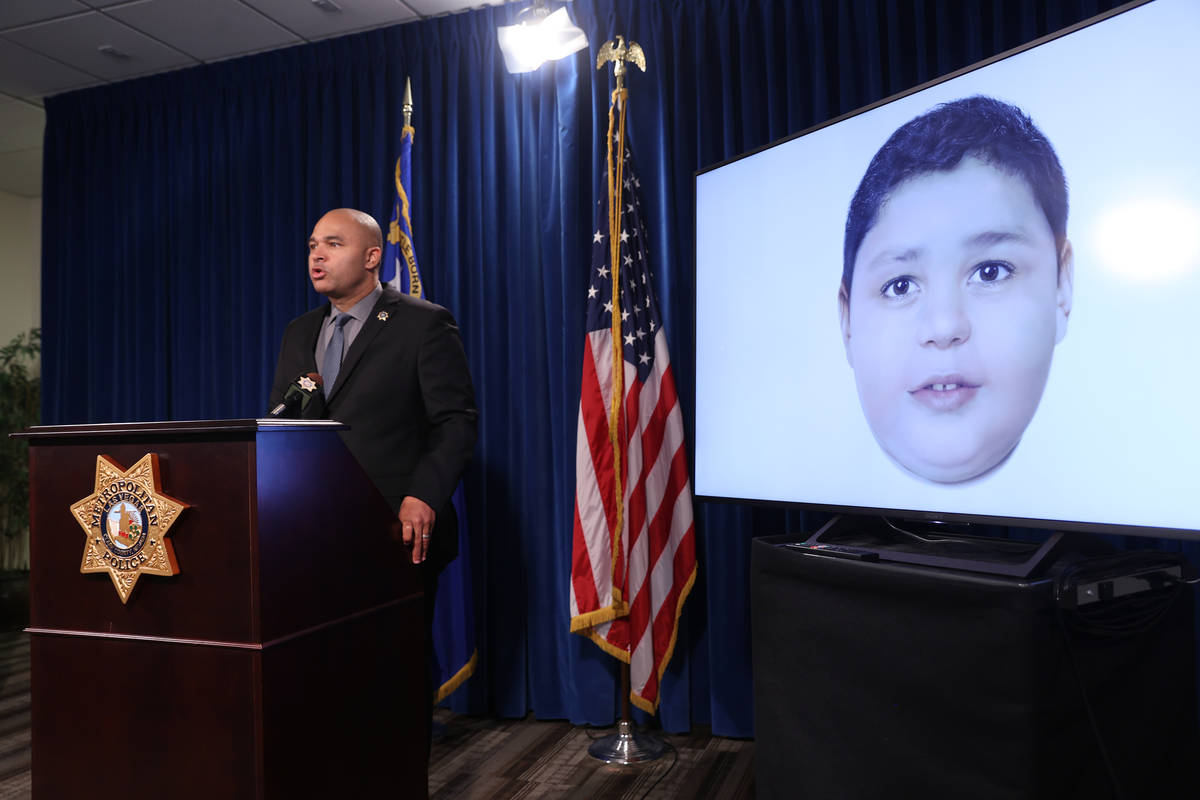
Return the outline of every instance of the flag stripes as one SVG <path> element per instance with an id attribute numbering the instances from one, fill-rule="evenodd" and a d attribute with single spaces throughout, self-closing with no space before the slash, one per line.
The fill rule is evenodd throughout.
<path id="1" fill-rule="evenodd" d="M 621 108 L 621 124 L 616 126 L 610 109 L 609 193 L 597 204 L 597 228 L 592 237 L 593 260 L 589 281 L 576 458 L 576 503 L 572 535 L 571 630 L 590 637 L 601 649 L 630 664 L 631 702 L 653 713 L 659 704 L 659 683 L 676 643 L 679 614 L 696 578 L 695 533 L 682 418 L 667 345 L 653 291 L 632 157 L 624 138 L 623 89 L 614 95 L 614 108 Z"/>

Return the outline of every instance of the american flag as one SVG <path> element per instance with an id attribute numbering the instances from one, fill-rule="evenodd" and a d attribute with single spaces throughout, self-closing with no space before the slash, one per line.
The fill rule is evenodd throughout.
<path id="1" fill-rule="evenodd" d="M 621 177 L 612 182 L 616 216 L 609 218 L 610 197 L 599 200 L 587 299 L 587 324 L 577 436 L 576 489 L 570 607 L 571 630 L 587 636 L 608 653 L 630 664 L 631 702 L 652 714 L 659 704 L 659 682 L 674 649 L 680 612 L 697 574 L 692 502 L 682 419 L 665 336 L 653 292 L 638 190 L 631 155 L 622 130 L 610 140 L 610 172 Z M 617 301 L 613 299 L 614 274 L 612 236 L 616 234 Z M 620 368 L 614 369 L 613 338 L 620 338 Z"/>

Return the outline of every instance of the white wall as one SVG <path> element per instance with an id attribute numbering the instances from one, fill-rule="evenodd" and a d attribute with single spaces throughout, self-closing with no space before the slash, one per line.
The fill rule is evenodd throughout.
<path id="1" fill-rule="evenodd" d="M 41 215 L 41 198 L 27 198 L 0 191 L 0 241 L 5 244 L 0 262 L 0 347 L 8 343 L 18 333 L 40 325 Z"/>
<path id="2" fill-rule="evenodd" d="M 40 326 L 41 210 L 41 197 L 29 198 L 0 191 L 0 242 L 4 243 L 3 254 L 0 258 L 0 347 L 6 344 L 18 333 Z M 28 570 L 29 566 L 29 536 L 10 538 L 0 536 L 0 569 Z M 1 436 L 8 431 L 0 431 Z"/>

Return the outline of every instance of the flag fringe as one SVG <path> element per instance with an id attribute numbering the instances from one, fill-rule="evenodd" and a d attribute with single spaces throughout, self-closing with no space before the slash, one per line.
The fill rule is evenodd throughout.
<path id="1" fill-rule="evenodd" d="M 627 664 L 631 661 L 630 653 L 625 649 L 616 646 L 607 641 L 604 637 L 593 630 L 577 631 L 586 636 L 602 650 L 611 656 Z"/>
<path id="2" fill-rule="evenodd" d="M 680 594 L 676 605 L 674 622 L 670 641 L 657 671 L 657 679 L 660 686 L 667 667 L 672 659 L 678 636 L 679 622 L 685 601 L 690 594 L 698 575 L 698 565 L 693 567 L 692 571 Z M 640 709 L 651 714 L 656 714 L 661 698 L 661 692 L 657 692 L 657 698 L 653 701 L 649 701 L 635 691 L 631 691 L 631 702 Z"/>
<path id="3" fill-rule="evenodd" d="M 610 606 L 581 614 L 572 617 L 570 623 L 570 632 L 585 633 L 589 629 L 628 615 L 628 607 L 624 604 L 615 603 Z"/>
<path id="4" fill-rule="evenodd" d="M 457 673 L 448 680 L 442 684 L 435 695 L 434 704 L 439 703 L 459 688 L 468 679 L 475 673 L 478 663 L 478 649 L 475 649 L 467 662 Z"/>

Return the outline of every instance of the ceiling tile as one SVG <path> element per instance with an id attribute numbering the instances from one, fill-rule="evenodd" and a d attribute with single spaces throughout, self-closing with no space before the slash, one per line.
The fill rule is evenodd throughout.
<path id="1" fill-rule="evenodd" d="M 112 80 L 117 80 L 195 64 L 196 60 L 96 11 L 84 14 L 24 27 L 0 35 L 9 40 L 88 73 Z M 111 46 L 126 54 L 129 58 L 116 58 L 99 51 L 100 46 Z"/>
<path id="2" fill-rule="evenodd" d="M 491 5 L 503 5 L 506 0 L 404 0 L 402 1 L 423 17 L 428 17 Z M 532 5 L 532 0 L 526 4 Z"/>
<path id="3" fill-rule="evenodd" d="M 52 60 L 9 41 L 0 38 L 0 92 L 20 97 L 40 97 L 103 82 L 98 78 Z"/>
<path id="4" fill-rule="evenodd" d="M 42 168 L 43 150 L 39 147 L 35 149 L 0 154 L 0 190 L 23 197 L 34 198 L 42 196 Z"/>
<path id="5" fill-rule="evenodd" d="M 87 6 L 77 0 L 0 0 L 0 29 L 3 29 L 89 10 Z"/>
<path id="6" fill-rule="evenodd" d="M 300 43 L 300 38 L 238 0 L 145 0 L 108 8 L 105 13 L 148 35 L 197 59 L 208 61 Z"/>
<path id="7" fill-rule="evenodd" d="M 362 30 L 414 20 L 418 16 L 398 0 L 332 0 L 342 10 L 338 12 L 325 11 L 309 0 L 244 0 L 247 4 L 256 8 L 293 32 L 309 40 L 319 39 Z"/>
<path id="8" fill-rule="evenodd" d="M 43 108 L 30 105 L 24 102 L 13 100 L 0 101 L 0 152 L 8 152 L 42 147 L 45 122 L 45 113 Z"/>

